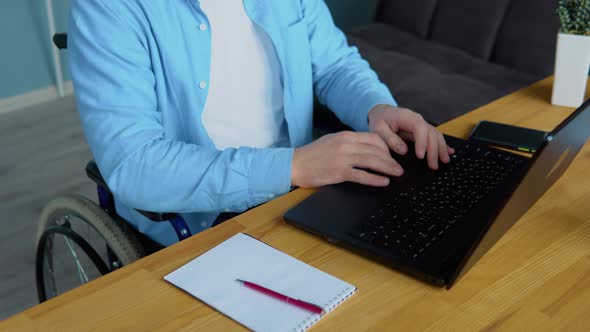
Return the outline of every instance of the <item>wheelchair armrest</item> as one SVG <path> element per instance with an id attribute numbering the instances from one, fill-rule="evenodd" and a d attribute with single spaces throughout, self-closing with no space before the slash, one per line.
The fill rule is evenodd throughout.
<path id="1" fill-rule="evenodd" d="M 102 176 L 95 161 L 93 160 L 92 160 L 87 163 L 86 168 L 86 173 L 88 177 L 98 185 L 102 186 L 105 189 L 110 193 L 112 191 L 110 191 L 106 182 Z"/>
<path id="2" fill-rule="evenodd" d="M 178 215 L 175 213 L 161 213 L 149 212 L 141 210 L 135 209 L 138 212 L 150 220 L 156 222 L 168 221 L 173 219 Z"/>
<path id="3" fill-rule="evenodd" d="M 86 173 L 88 177 L 105 190 L 112 196 L 112 193 L 103 177 L 102 176 L 96 163 L 93 159 L 87 163 L 86 168 Z M 159 213 L 144 211 L 136 209 L 136 211 L 152 221 L 156 222 L 167 221 L 173 219 L 178 215 L 175 213 Z"/>

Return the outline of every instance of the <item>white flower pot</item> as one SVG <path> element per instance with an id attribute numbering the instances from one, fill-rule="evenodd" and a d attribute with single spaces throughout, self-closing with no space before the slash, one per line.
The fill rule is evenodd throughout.
<path id="1" fill-rule="evenodd" d="M 590 65 L 590 36 L 559 33 L 557 40 L 554 80 L 552 98 L 552 104 L 577 108 L 582 104 L 585 98 L 586 87 Z"/>

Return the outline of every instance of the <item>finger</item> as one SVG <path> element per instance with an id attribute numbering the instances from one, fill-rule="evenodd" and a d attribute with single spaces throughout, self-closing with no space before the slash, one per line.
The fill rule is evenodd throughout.
<path id="1" fill-rule="evenodd" d="M 377 126 L 374 131 L 380 136 L 390 149 L 403 156 L 407 151 L 407 146 L 403 139 L 397 135 L 393 129 L 387 124 L 384 121 L 381 125 Z"/>
<path id="2" fill-rule="evenodd" d="M 350 145 L 351 149 L 346 152 L 347 157 L 350 161 L 349 164 L 353 167 L 370 169 L 392 176 L 401 176 L 404 171 L 397 161 L 391 157 L 388 149 L 386 154 L 379 148 L 372 145 L 358 143 Z"/>
<path id="3" fill-rule="evenodd" d="M 432 127 L 429 128 L 428 139 L 427 154 L 428 164 L 431 169 L 436 170 L 438 169 L 439 147 L 438 137 L 438 132 Z"/>
<path id="4" fill-rule="evenodd" d="M 438 133 L 438 140 L 439 146 L 438 150 L 439 152 L 439 156 L 440 160 L 444 163 L 449 163 L 450 161 L 449 153 L 451 148 L 448 147 L 444 138 L 442 134 Z"/>
<path id="5" fill-rule="evenodd" d="M 378 187 L 384 187 L 389 185 L 390 180 L 386 177 L 377 175 L 369 173 L 365 171 L 357 169 L 351 169 L 348 178 L 347 176 L 347 181 L 353 182 L 365 185 L 373 186 Z"/>
<path id="6" fill-rule="evenodd" d="M 352 165 L 357 168 L 362 168 L 381 173 L 386 175 L 393 176 L 401 176 L 404 172 L 403 168 L 392 157 L 384 158 L 380 155 L 371 154 L 371 153 L 366 152 L 364 153 L 360 153 L 354 156 Z"/>
<path id="7" fill-rule="evenodd" d="M 417 157 L 421 159 L 425 158 L 426 149 L 428 145 L 428 127 L 427 123 L 422 121 L 417 123 L 414 128 L 413 132 L 415 144 L 415 152 Z"/>
<path id="8" fill-rule="evenodd" d="M 355 143 L 360 143 L 377 147 L 388 154 L 389 154 L 389 148 L 383 140 L 379 135 L 375 133 L 359 132 L 348 132 L 347 136 L 346 136 L 349 141 Z"/>
<path id="9" fill-rule="evenodd" d="M 401 155 L 405 155 L 407 153 L 408 147 L 407 145 L 402 138 L 398 135 L 396 126 L 388 125 L 388 130 L 391 134 L 386 141 L 392 150 Z"/>
<path id="10" fill-rule="evenodd" d="M 397 134 L 399 136 L 404 140 L 409 141 L 415 141 L 412 132 L 404 131 L 398 131 Z"/>
<path id="11" fill-rule="evenodd" d="M 350 144 L 350 148 L 347 152 L 349 156 L 357 156 L 363 154 L 369 155 L 373 158 L 379 158 L 389 162 L 396 163 L 392 157 L 388 148 L 384 152 L 382 148 L 381 148 L 374 145 L 359 143 Z"/>

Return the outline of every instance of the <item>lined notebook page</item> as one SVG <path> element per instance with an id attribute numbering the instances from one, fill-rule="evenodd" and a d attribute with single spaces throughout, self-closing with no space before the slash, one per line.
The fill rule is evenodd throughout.
<path id="1" fill-rule="evenodd" d="M 248 328 L 257 331 L 305 331 L 321 318 L 319 314 L 315 314 L 257 292 L 237 283 L 236 278 L 255 283 L 285 295 L 321 306 L 328 313 L 356 291 L 355 287 L 345 282 L 300 261 L 256 239 L 244 234 L 237 234 L 165 277 L 167 281 L 182 289 Z"/>

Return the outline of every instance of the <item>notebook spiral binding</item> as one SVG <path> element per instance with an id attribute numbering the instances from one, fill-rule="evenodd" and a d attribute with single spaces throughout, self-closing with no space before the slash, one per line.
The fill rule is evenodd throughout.
<path id="1" fill-rule="evenodd" d="M 302 332 L 307 330 L 320 320 L 325 315 L 333 310 L 356 292 L 356 287 L 345 287 L 337 296 L 332 299 L 327 303 L 320 306 L 324 309 L 325 313 L 324 315 L 316 314 L 311 315 L 310 318 L 304 321 L 292 330 L 295 331 Z"/>

